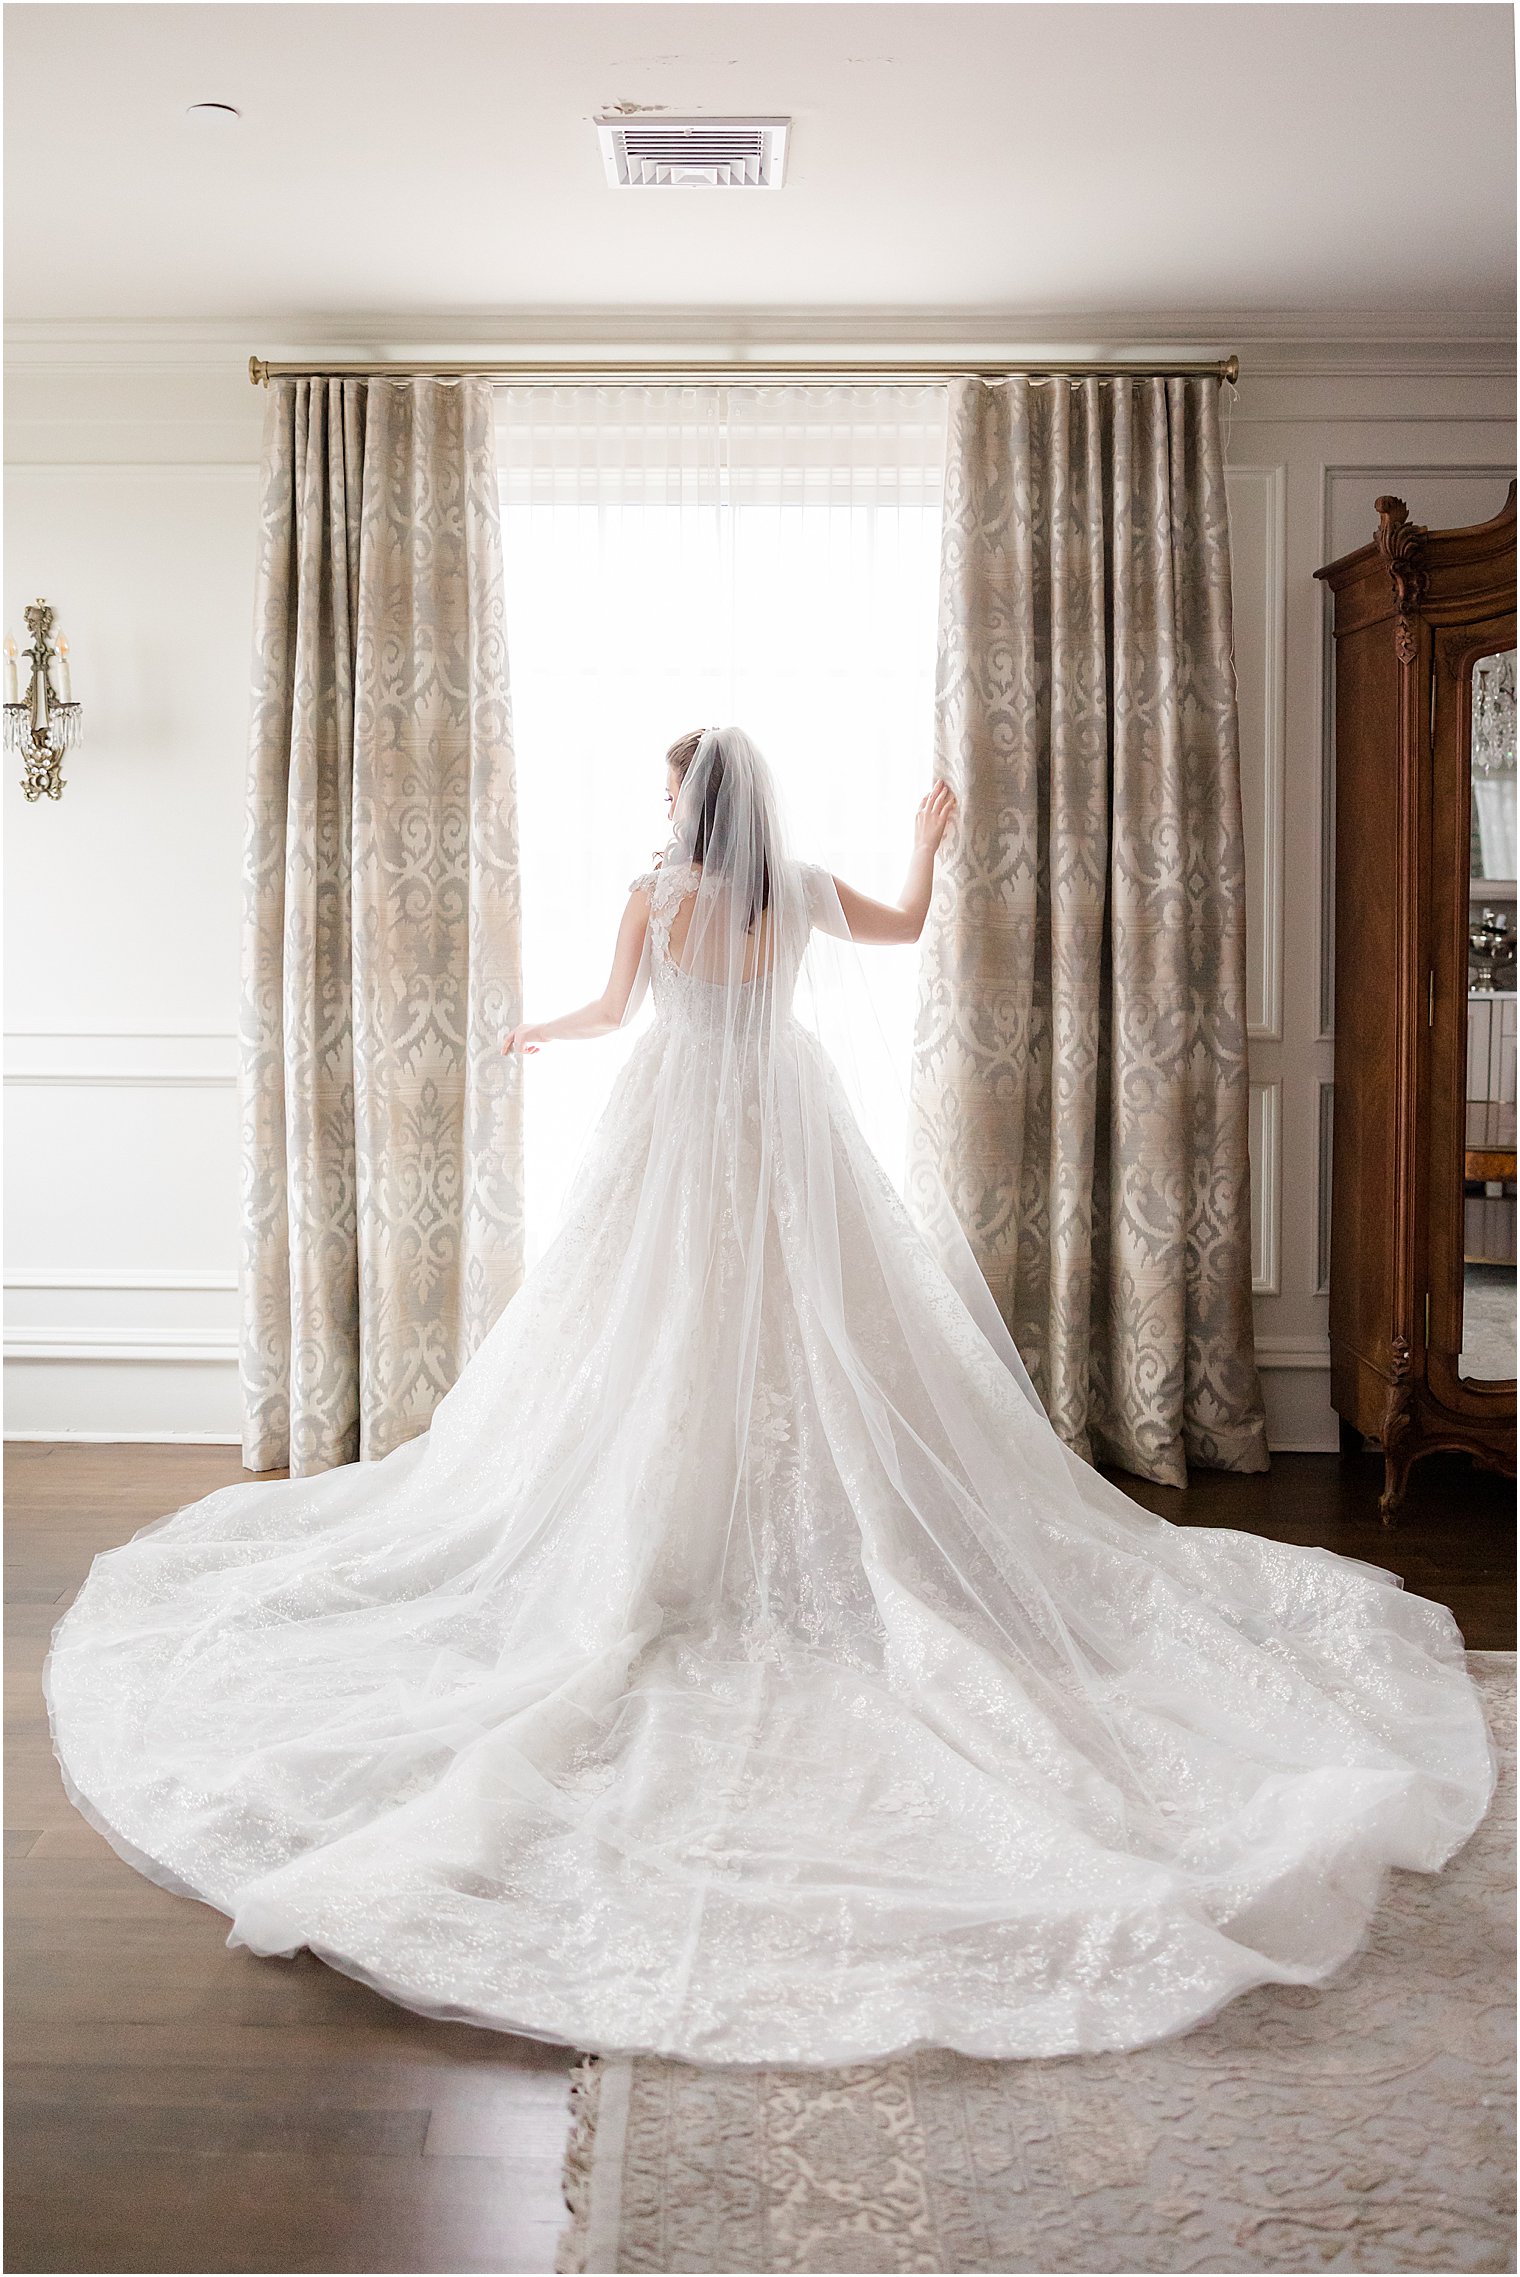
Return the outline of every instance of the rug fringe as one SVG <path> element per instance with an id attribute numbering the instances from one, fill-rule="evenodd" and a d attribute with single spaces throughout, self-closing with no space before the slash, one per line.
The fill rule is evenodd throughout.
<path id="1" fill-rule="evenodd" d="M 556 2277 L 580 2277 L 585 2268 L 592 2157 L 600 2092 L 602 2062 L 595 2054 L 584 2057 L 571 2074 L 570 2096 L 571 2126 L 562 2169 L 562 2194 L 571 2218 L 558 2239 L 555 2261 Z"/>

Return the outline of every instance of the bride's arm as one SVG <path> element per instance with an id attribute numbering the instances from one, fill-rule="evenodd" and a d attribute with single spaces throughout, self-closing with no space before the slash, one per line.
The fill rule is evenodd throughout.
<path id="1" fill-rule="evenodd" d="M 931 900 L 935 854 L 955 811 L 956 799 L 947 783 L 936 782 L 920 803 L 915 820 L 914 846 L 907 877 L 896 905 L 874 900 L 835 877 L 834 884 L 849 937 L 857 943 L 885 944 L 915 942 L 920 936 Z"/>
<path id="2" fill-rule="evenodd" d="M 620 924 L 609 980 L 601 995 L 589 1004 L 545 1022 L 517 1024 L 502 1040 L 502 1053 L 532 1054 L 546 1041 L 595 1038 L 612 1032 L 621 1025 L 639 969 L 650 907 L 647 890 L 637 889 L 631 893 Z"/>

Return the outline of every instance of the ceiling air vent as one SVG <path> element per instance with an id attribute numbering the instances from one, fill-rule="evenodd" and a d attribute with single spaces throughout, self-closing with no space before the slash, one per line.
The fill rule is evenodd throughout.
<path id="1" fill-rule="evenodd" d="M 596 122 L 608 183 L 612 188 L 779 188 L 782 184 L 790 120 L 782 118 L 743 119 L 603 116 Z"/>

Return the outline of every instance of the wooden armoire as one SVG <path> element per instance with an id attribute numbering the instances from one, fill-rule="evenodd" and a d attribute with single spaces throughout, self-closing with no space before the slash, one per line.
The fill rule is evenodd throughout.
<path id="1" fill-rule="evenodd" d="M 1473 1102 L 1468 1037 L 1476 899 L 1484 898 L 1471 769 L 1475 672 L 1491 677 L 1506 672 L 1511 704 L 1516 626 L 1516 497 L 1515 487 L 1493 521 L 1444 532 L 1414 526 L 1401 499 L 1381 497 L 1373 541 L 1318 572 L 1334 596 L 1335 845 L 1333 1161 L 1329 1293 L 1332 1398 L 1347 1446 L 1376 1442 L 1385 1462 L 1382 1514 L 1391 1521 L 1416 1458 L 1435 1449 L 1467 1451 L 1483 1467 L 1515 1473 L 1515 1390 L 1512 1331 L 1505 1360 L 1504 1271 L 1471 1262 L 1472 1195 L 1495 1196 L 1513 1259 L 1514 1117 L 1513 1047 L 1496 1099 Z M 1513 1036 L 1513 944 L 1510 940 L 1508 1022 Z M 1514 879 L 1509 879 L 1506 921 L 1513 927 Z M 1513 868 L 1513 792 L 1508 843 Z M 1501 902 L 1504 880 L 1487 890 Z"/>

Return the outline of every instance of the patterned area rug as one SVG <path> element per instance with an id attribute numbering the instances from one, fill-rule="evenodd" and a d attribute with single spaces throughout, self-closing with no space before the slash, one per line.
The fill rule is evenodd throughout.
<path id="1" fill-rule="evenodd" d="M 651 2058 L 592 2060 L 579 2073 L 565 2193 L 573 2215 L 558 2262 L 564 2272 L 1238 2272 L 1513 2270 L 1515 1655 L 1471 1654 L 1506 1770 L 1485 1824 L 1440 1877 L 1394 1873 L 1365 1950 L 1323 1989 L 1259 1987 L 1191 2035 L 1129 2054 L 999 2064 L 935 2052 L 837 2071 L 707 2070 Z"/>

